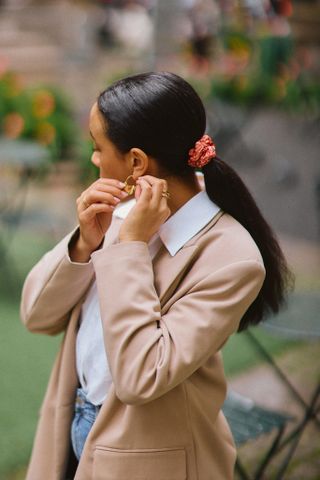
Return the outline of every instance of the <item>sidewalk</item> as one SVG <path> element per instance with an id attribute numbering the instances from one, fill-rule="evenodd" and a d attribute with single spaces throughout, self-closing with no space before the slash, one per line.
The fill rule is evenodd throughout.
<path id="1" fill-rule="evenodd" d="M 263 364 L 232 378 L 229 382 L 232 389 L 241 394 L 250 397 L 258 404 L 265 407 L 290 414 L 298 420 L 302 419 L 303 411 L 300 405 L 278 378 L 270 366 Z M 305 400 L 309 401 L 316 385 L 319 381 L 320 359 L 318 342 L 303 345 L 277 357 L 277 362 L 281 369 L 285 371 L 294 386 Z M 284 476 L 283 480 L 320 480 L 320 431 L 311 421 L 304 431 L 294 455 Z M 275 436 L 275 431 L 258 439 L 250 442 L 239 448 L 239 457 L 250 472 L 254 472 L 257 464 L 271 444 Z M 283 452 L 272 460 L 272 467 L 278 467 L 286 452 L 286 448 Z M 270 468 L 264 480 L 271 480 L 274 469 Z"/>

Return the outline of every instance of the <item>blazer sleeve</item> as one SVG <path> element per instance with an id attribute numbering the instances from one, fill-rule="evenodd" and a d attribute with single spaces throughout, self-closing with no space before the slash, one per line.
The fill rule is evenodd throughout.
<path id="1" fill-rule="evenodd" d="M 240 320 L 261 289 L 265 276 L 264 266 L 256 260 L 245 260 L 230 264 L 210 274 L 197 283 L 183 296 L 176 301 L 165 314 L 161 315 L 160 301 L 154 286 L 153 267 L 147 244 L 139 241 L 117 243 L 91 255 L 96 275 L 104 334 L 105 348 L 117 396 L 124 403 L 134 405 L 143 404 L 159 397 L 186 379 L 215 353 L 232 333 L 237 330 Z"/>
<path id="2" fill-rule="evenodd" d="M 89 285 L 94 272 L 91 259 L 88 263 L 81 263 L 71 262 L 68 251 L 69 243 L 74 235 L 78 235 L 78 227 L 60 241 L 52 250 L 46 253 L 32 269 L 26 278 L 22 291 L 20 310 L 20 314 L 22 321 L 30 332 L 42 333 L 52 335 L 58 334 L 65 329 L 69 320 L 70 311 L 83 296 Z"/>

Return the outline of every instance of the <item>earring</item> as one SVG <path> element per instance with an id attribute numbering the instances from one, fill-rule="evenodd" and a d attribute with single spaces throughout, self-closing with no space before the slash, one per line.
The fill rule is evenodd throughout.
<path id="1" fill-rule="evenodd" d="M 125 184 L 124 190 L 130 195 L 133 194 L 136 188 L 136 185 L 132 184 L 128 184 L 128 181 L 131 177 L 134 181 L 134 179 L 133 175 L 129 175 L 124 182 Z"/>

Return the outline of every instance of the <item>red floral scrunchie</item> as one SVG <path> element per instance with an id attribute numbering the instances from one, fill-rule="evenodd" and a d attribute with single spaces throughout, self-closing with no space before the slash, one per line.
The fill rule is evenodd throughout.
<path id="1" fill-rule="evenodd" d="M 188 165 L 195 167 L 200 168 L 207 164 L 212 158 L 216 157 L 216 149 L 214 144 L 210 136 L 206 134 L 200 140 L 196 142 L 195 147 L 189 150 L 189 154 Z"/>

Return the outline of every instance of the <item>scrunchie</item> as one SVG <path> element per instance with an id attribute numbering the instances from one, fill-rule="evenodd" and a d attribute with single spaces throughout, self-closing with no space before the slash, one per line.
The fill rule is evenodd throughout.
<path id="1" fill-rule="evenodd" d="M 214 143 L 209 135 L 204 135 L 200 140 L 196 142 L 195 147 L 189 150 L 189 154 L 188 165 L 195 167 L 200 168 L 207 164 L 212 158 L 216 157 L 216 149 Z"/>

